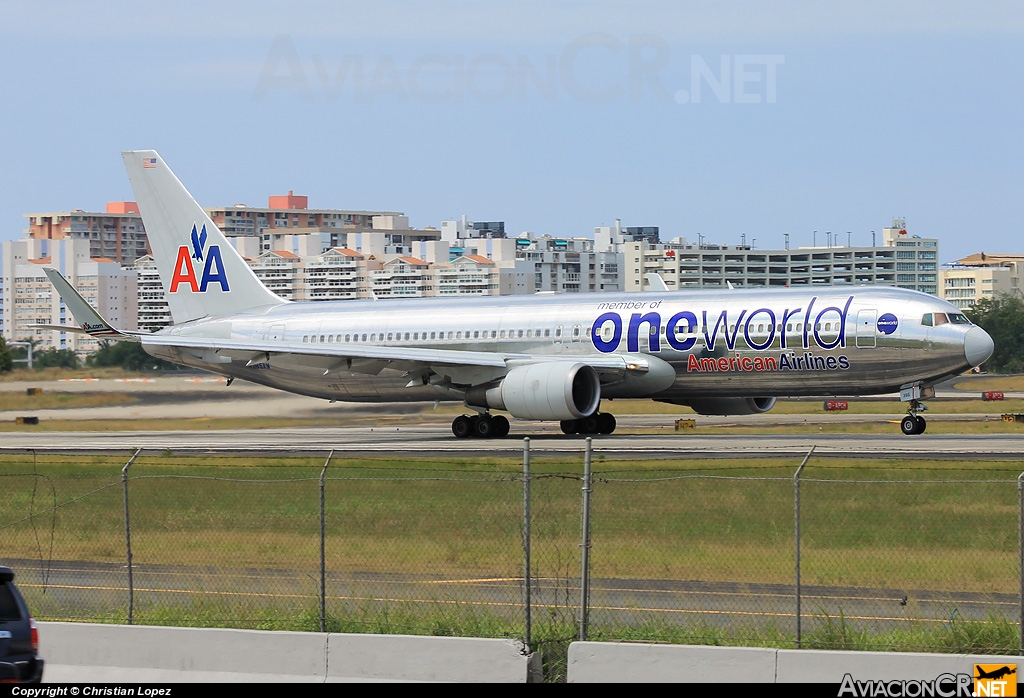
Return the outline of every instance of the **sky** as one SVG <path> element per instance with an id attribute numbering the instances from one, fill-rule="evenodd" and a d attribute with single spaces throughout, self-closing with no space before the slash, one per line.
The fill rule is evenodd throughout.
<path id="1" fill-rule="evenodd" d="M 202 206 L 266 205 L 266 196 L 294 190 L 316 208 L 403 211 L 417 228 L 458 217 L 506 223 L 506 232 L 591 237 L 595 225 L 660 226 L 662 237 L 780 248 L 787 232 L 792 246 L 824 244 L 830 231 L 841 244 L 867 245 L 896 217 L 904 217 L 910 234 L 939 238 L 943 263 L 977 252 L 1023 252 L 1024 4 L 1017 2 L 887 1 L 836 2 L 674 1 L 360 2 L 28 2 L 0 0 L 1 163 L 0 240 L 21 237 L 27 212 L 102 210 L 106 201 L 133 199 L 119 152 L 130 149 L 157 149 Z"/>

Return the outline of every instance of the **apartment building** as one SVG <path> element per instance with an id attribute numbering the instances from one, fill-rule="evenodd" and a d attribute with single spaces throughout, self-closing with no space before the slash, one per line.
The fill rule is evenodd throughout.
<path id="1" fill-rule="evenodd" d="M 27 238 L 3 243 L 3 330 L 5 339 L 17 341 L 35 340 L 39 348 L 69 349 L 81 354 L 96 350 L 100 343 L 87 335 L 32 328 L 36 324 L 71 324 L 75 322 L 43 271 L 45 267 L 57 268 L 90 304 L 96 308 L 116 326 L 133 330 L 138 327 L 138 302 L 137 275 L 134 269 L 124 268 L 112 259 L 90 257 L 91 240 L 87 238 L 65 238 L 57 240 Z"/>
<path id="2" fill-rule="evenodd" d="M 962 309 L 970 309 L 980 300 L 994 297 L 1002 293 L 1006 293 L 1024 297 L 1024 287 L 1021 276 L 1024 271 L 1024 254 L 988 254 L 981 252 L 942 266 L 940 273 L 941 297 Z"/>
<path id="3" fill-rule="evenodd" d="M 107 202 L 105 212 L 88 212 L 80 209 L 58 212 L 24 214 L 30 224 L 25 231 L 26 237 L 38 240 L 88 240 L 89 257 L 111 259 L 122 265 L 131 265 L 138 257 L 151 253 L 137 203 L 125 201 Z"/>

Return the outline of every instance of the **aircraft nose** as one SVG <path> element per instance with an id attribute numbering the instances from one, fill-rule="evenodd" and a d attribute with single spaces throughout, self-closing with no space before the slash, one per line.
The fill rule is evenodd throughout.
<path id="1" fill-rule="evenodd" d="M 970 366 L 975 367 L 987 360 L 992 354 L 994 350 L 994 344 L 992 339 L 986 331 L 976 326 L 969 329 L 964 338 L 964 351 L 967 362 Z"/>

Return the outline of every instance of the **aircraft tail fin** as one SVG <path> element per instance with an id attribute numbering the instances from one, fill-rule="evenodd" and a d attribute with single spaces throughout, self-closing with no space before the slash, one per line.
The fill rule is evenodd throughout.
<path id="1" fill-rule="evenodd" d="M 206 317 L 217 317 L 287 302 L 265 287 L 230 243 L 156 152 L 150 151 L 127 151 L 122 154 L 175 324 Z"/>

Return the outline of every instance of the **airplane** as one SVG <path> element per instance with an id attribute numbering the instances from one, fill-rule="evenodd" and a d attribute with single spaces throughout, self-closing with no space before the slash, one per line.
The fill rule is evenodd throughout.
<path id="1" fill-rule="evenodd" d="M 508 435 L 511 423 L 498 410 L 522 420 L 557 420 L 565 434 L 611 434 L 617 427 L 614 415 L 601 409 L 602 400 L 639 397 L 689 407 L 703 415 L 742 415 L 768 412 L 780 397 L 899 393 L 908 406 L 900 430 L 908 436 L 926 431 L 923 399 L 934 396 L 934 384 L 985 362 L 993 352 L 992 338 L 950 303 L 917 291 L 886 287 L 812 287 L 667 291 L 662 284 L 650 292 L 293 302 L 282 299 L 266 288 L 155 150 L 122 153 L 175 324 L 151 334 L 114 329 L 53 268 L 45 270 L 80 327 L 42 326 L 139 343 L 152 356 L 225 376 L 327 400 L 355 402 L 462 402 L 468 411 L 451 424 L 455 437 L 499 438 Z"/>

